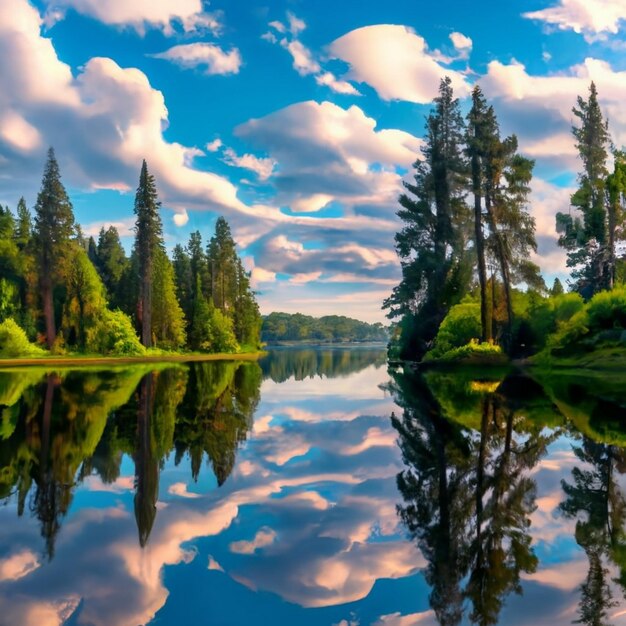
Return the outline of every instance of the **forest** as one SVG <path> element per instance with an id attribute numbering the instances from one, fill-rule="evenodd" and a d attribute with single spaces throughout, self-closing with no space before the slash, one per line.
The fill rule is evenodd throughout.
<path id="1" fill-rule="evenodd" d="M 132 252 L 128 258 L 116 227 L 101 228 L 97 240 L 85 237 L 74 217 L 71 201 L 63 185 L 54 150 L 50 147 L 39 193 L 32 214 L 21 198 L 14 213 L 7 207 L 0 206 L 0 358 L 72 354 L 123 355 L 136 356 L 184 351 L 216 353 L 255 352 L 260 346 L 261 317 L 249 277 L 240 259 L 227 221 L 222 216 L 217 219 L 214 232 L 205 245 L 199 231 L 192 233 L 186 246 L 176 245 L 171 260 L 166 252 L 156 182 L 143 161 L 134 205 L 135 237 Z"/>
<path id="2" fill-rule="evenodd" d="M 342 316 L 332 315 L 316 318 L 298 313 L 293 314 L 274 312 L 263 317 L 261 336 L 263 341 L 268 343 L 287 342 L 329 343 L 379 341 L 387 341 L 388 337 L 387 331 L 381 323 L 369 324 L 355 319 Z"/>
<path id="3" fill-rule="evenodd" d="M 412 182 L 405 182 L 398 215 L 403 225 L 395 239 L 403 277 L 383 304 L 389 318 L 396 321 L 388 352 L 391 359 L 431 362 L 472 359 L 497 361 L 526 356 L 545 364 L 595 355 L 599 358 L 626 346 L 626 258 L 623 254 L 626 189 L 626 153 L 614 147 L 607 120 L 600 107 L 596 85 L 592 82 L 586 97 L 579 96 L 573 108 L 572 140 L 579 154 L 580 170 L 570 204 L 554 216 L 558 243 L 566 253 L 571 276 L 565 289 L 558 277 L 549 288 L 531 257 L 536 250 L 535 221 L 529 210 L 534 161 L 520 154 L 517 136 L 502 137 L 495 110 L 478 85 L 473 89 L 469 112 L 464 118 L 449 79 L 443 79 L 426 123 L 422 156 L 415 162 Z"/>

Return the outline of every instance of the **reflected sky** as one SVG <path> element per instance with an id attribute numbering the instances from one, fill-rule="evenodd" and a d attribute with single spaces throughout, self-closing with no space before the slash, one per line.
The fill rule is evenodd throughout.
<path id="1" fill-rule="evenodd" d="M 0 372 L 2 433 L 0 486 L 4 500 L 0 516 L 0 624 L 46 625 L 215 624 L 395 625 L 430 624 L 569 624 L 582 616 L 588 623 L 626 625 L 622 562 L 626 565 L 625 463 L 615 418 L 609 430 L 598 417 L 598 406 L 615 417 L 621 405 L 621 393 L 603 387 L 601 402 L 560 379 L 533 381 L 504 373 L 489 380 L 476 373 L 418 380 L 412 373 L 388 373 L 382 351 L 328 351 L 327 355 L 294 350 L 257 364 L 209 364 L 150 371 L 31 373 L 29 379 Z M 499 601 L 481 606 L 476 589 Z M 454 568 L 441 568 L 443 552 Z M 436 598 L 442 589 L 448 594 L 442 604 Z M 604 497 L 606 515 L 596 495 Z"/>

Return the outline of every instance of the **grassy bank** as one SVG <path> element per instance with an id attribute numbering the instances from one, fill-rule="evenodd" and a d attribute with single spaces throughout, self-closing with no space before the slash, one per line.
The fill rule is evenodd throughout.
<path id="1" fill-rule="evenodd" d="M 257 352 L 237 353 L 191 354 L 165 354 L 120 357 L 116 356 L 109 357 L 96 355 L 45 356 L 32 358 L 22 358 L 0 359 L 0 369 L 12 369 L 18 367 L 44 367 L 53 366 L 66 367 L 135 365 L 154 363 L 175 363 L 198 362 L 226 360 L 246 361 L 259 359 L 266 352 L 256 351 Z"/>

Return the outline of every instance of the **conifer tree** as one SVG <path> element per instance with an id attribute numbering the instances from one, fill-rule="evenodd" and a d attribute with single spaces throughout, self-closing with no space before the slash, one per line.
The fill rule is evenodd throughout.
<path id="1" fill-rule="evenodd" d="M 32 219 L 23 197 L 21 197 L 17 206 L 17 221 L 15 233 L 15 239 L 20 250 L 24 250 L 31 240 L 32 232 Z"/>
<path id="2" fill-rule="evenodd" d="M 405 183 L 406 193 L 400 196 L 401 210 L 397 213 L 405 225 L 396 236 L 396 248 L 402 262 L 402 280 L 382 306 L 389 309 L 388 318 L 403 316 L 403 357 L 419 358 L 428 350 L 440 324 L 450 307 L 458 302 L 467 290 L 471 274 L 471 266 L 467 254 L 469 215 L 464 199 L 467 176 L 467 165 L 462 152 L 464 126 L 458 101 L 454 99 L 450 78 L 440 82 L 439 95 L 435 100 L 435 107 L 426 121 L 426 144 L 422 150 L 424 159 L 415 162 L 414 183 Z"/>
<path id="3" fill-rule="evenodd" d="M 138 262 L 139 278 L 139 289 L 138 318 L 141 328 L 141 339 L 144 347 L 152 347 L 152 315 L 154 267 L 157 250 L 162 244 L 162 224 L 159 212 L 160 203 L 158 199 L 154 176 L 149 173 L 145 159 L 142 164 L 138 188 L 136 192 L 134 210 L 136 217 L 135 229 L 136 233 L 135 248 Z"/>
<path id="4" fill-rule="evenodd" d="M 556 219 L 557 231 L 560 235 L 559 243 L 568 253 L 567 265 L 573 269 L 572 276 L 576 281 L 576 288 L 590 297 L 596 291 L 611 287 L 611 277 L 614 273 L 610 268 L 613 253 L 609 248 L 607 214 L 605 203 L 606 179 L 608 175 L 607 162 L 610 143 L 608 123 L 604 118 L 599 104 L 596 86 L 592 81 L 589 90 L 589 98 L 586 100 L 579 96 L 577 102 L 577 106 L 571 110 L 581 124 L 571 128 L 583 167 L 578 177 L 579 187 L 571 197 L 571 208 L 580 212 L 580 216 L 569 213 L 557 213 Z"/>
<path id="5" fill-rule="evenodd" d="M 176 288 L 176 294 L 188 324 L 187 330 L 190 337 L 191 335 L 191 325 L 193 317 L 193 281 L 189 256 L 182 245 L 178 244 L 174 247 L 173 254 L 173 265 Z"/>
<path id="6" fill-rule="evenodd" d="M 107 229 L 102 228 L 99 234 L 96 250 L 96 266 L 108 293 L 110 303 L 113 308 L 121 307 L 121 282 L 130 262 L 121 243 L 118 231 L 113 225 Z"/>
<path id="7" fill-rule="evenodd" d="M 35 206 L 35 215 L 34 236 L 45 325 L 46 342 L 50 349 L 56 340 L 57 329 L 55 321 L 54 298 L 54 288 L 61 282 L 65 257 L 74 231 L 74 217 L 71 202 L 61 181 L 60 172 L 53 148 L 49 148 L 41 187 Z"/>
<path id="8" fill-rule="evenodd" d="M 550 291 L 550 295 L 554 297 L 555 296 L 563 295 L 564 291 L 563 285 L 562 284 L 559 278 L 558 277 L 554 279 L 553 285 Z"/>
<path id="9" fill-rule="evenodd" d="M 214 304 L 224 314 L 232 309 L 236 295 L 236 247 L 227 221 L 221 216 L 216 220 L 215 233 L 207 246 L 208 270 L 210 275 L 211 295 Z"/>

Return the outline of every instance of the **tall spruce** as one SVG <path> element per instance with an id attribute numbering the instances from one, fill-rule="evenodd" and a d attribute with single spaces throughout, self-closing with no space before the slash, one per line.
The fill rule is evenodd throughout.
<path id="1" fill-rule="evenodd" d="M 101 228 L 96 247 L 96 259 L 95 264 L 107 290 L 110 304 L 112 308 L 121 307 L 122 305 L 121 283 L 129 265 L 129 261 L 121 242 L 118 230 L 113 225 L 107 229 Z"/>
<path id="2" fill-rule="evenodd" d="M 136 234 L 135 243 L 135 251 L 137 255 L 139 275 L 139 296 L 137 317 L 140 323 L 142 344 L 146 347 L 152 347 L 152 298 L 153 294 L 152 285 L 154 274 L 155 258 L 157 249 L 162 245 L 162 224 L 159 212 L 160 203 L 158 197 L 154 176 L 148 173 L 147 162 L 143 160 L 138 187 L 136 192 L 134 210 L 136 216 L 135 229 Z"/>
<path id="3" fill-rule="evenodd" d="M 208 269 L 210 277 L 211 295 L 214 304 L 222 313 L 226 313 L 233 308 L 236 295 L 236 248 L 229 225 L 224 217 L 220 216 L 216 221 L 215 232 L 207 247 Z"/>
<path id="4" fill-rule="evenodd" d="M 38 265 L 42 304 L 45 327 L 46 343 L 51 349 L 56 339 L 57 328 L 55 322 L 54 289 L 62 281 L 62 273 L 67 251 L 74 231 L 74 218 L 72 206 L 66 191 L 62 183 L 59 168 L 53 148 L 49 148 L 41 186 L 35 206 L 34 242 Z"/>
<path id="5" fill-rule="evenodd" d="M 588 297 L 597 291 L 610 287 L 614 269 L 610 267 L 614 260 L 614 251 L 610 250 L 610 243 L 608 237 L 608 218 L 605 202 L 606 180 L 608 175 L 607 162 L 611 142 L 607 122 L 604 118 L 599 104 L 596 86 L 592 81 L 589 90 L 589 96 L 587 100 L 579 96 L 576 105 L 571 111 L 579 121 L 579 126 L 573 126 L 572 131 L 583 167 L 578 176 L 578 188 L 571 198 L 571 207 L 581 214 L 557 213 L 556 220 L 557 231 L 560 235 L 558 244 L 567 250 L 567 265 L 572 268 L 572 276 L 575 280 L 576 289 Z"/>
<path id="6" fill-rule="evenodd" d="M 467 290 L 471 276 L 471 265 L 468 261 L 467 252 L 469 214 L 464 198 L 468 171 L 463 152 L 464 124 L 458 101 L 454 97 L 450 79 L 446 78 L 440 82 L 439 95 L 434 101 L 434 109 L 427 118 L 425 144 L 422 150 L 423 158 L 415 161 L 414 183 L 404 182 L 406 192 L 399 197 L 401 208 L 397 213 L 403 222 L 403 228 L 396 236 L 396 249 L 401 260 L 402 280 L 383 305 L 390 318 L 402 317 L 402 357 L 407 358 L 420 358 L 430 347 L 440 324 L 451 306 L 458 303 Z"/>
<path id="7" fill-rule="evenodd" d="M 17 211 L 17 221 L 15 233 L 15 239 L 20 250 L 24 250 L 28 245 L 31 239 L 33 227 L 31 214 L 26 205 L 24 198 L 22 197 L 18 200 Z"/>

